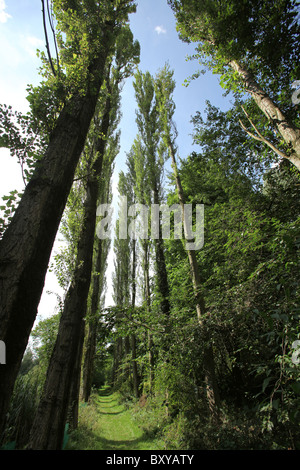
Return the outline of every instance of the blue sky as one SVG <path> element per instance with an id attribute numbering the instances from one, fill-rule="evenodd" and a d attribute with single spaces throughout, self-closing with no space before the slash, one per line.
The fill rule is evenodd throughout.
<path id="1" fill-rule="evenodd" d="M 182 42 L 179 38 L 176 29 L 176 23 L 174 15 L 166 0 L 138 0 L 137 14 L 131 15 L 130 24 L 135 37 L 139 40 L 141 47 L 141 61 L 139 67 L 144 73 L 147 69 L 154 76 L 167 61 L 174 72 L 174 77 L 176 84 L 173 98 L 176 105 L 176 109 L 174 117 L 178 132 L 177 142 L 180 155 L 183 159 L 193 150 L 191 134 L 192 130 L 191 117 L 198 111 L 204 112 L 206 99 L 210 101 L 215 105 L 224 108 L 228 108 L 228 98 L 223 98 L 223 91 L 219 84 L 218 77 L 209 72 L 198 79 L 192 81 L 188 87 L 183 85 L 184 81 L 200 68 L 196 61 L 187 60 L 187 56 L 193 54 L 196 45 Z M 122 110 L 125 118 L 126 128 L 122 129 L 122 150 L 130 146 L 136 134 L 134 94 L 132 84 L 132 80 L 128 80 L 124 88 Z"/>
<path id="2" fill-rule="evenodd" d="M 139 67 L 144 72 L 148 69 L 153 76 L 168 62 L 174 73 L 175 85 L 174 100 L 176 107 L 174 118 L 178 132 L 177 144 L 181 158 L 186 158 L 191 151 L 198 149 L 192 146 L 192 132 L 191 117 L 197 111 L 204 112 L 206 100 L 226 110 L 229 104 L 228 98 L 223 97 L 223 91 L 219 84 L 218 77 L 208 72 L 192 82 L 188 87 L 183 86 L 184 81 L 198 69 L 198 64 L 194 61 L 187 61 L 186 56 L 194 52 L 194 45 L 189 45 L 179 40 L 173 13 L 165 0 L 138 0 L 137 12 L 130 17 L 130 23 L 135 39 L 139 40 L 141 47 L 141 61 Z M 0 102 L 12 106 L 15 110 L 26 112 L 28 108 L 26 88 L 28 84 L 38 85 L 40 78 L 38 72 L 40 62 L 36 55 L 37 49 L 45 50 L 45 44 L 40 0 L 0 0 Z M 124 87 L 122 96 L 121 149 L 116 161 L 116 169 L 113 188 L 117 184 L 117 175 L 120 169 L 124 169 L 126 154 L 130 149 L 137 132 L 135 121 L 135 100 L 132 79 L 128 79 Z M 23 189 L 21 172 L 17 162 L 9 156 L 9 151 L 0 148 L 0 197 L 15 189 Z M 52 305 L 48 297 L 39 310 L 42 315 L 52 314 Z M 49 274 L 46 279 L 50 279 L 45 289 L 56 289 L 54 277 Z"/>

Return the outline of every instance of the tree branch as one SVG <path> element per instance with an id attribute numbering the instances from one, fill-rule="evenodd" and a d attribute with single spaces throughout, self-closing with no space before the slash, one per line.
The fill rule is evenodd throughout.
<path id="1" fill-rule="evenodd" d="M 46 22 L 45 11 L 45 7 L 44 0 L 41 0 L 42 4 L 42 5 L 43 25 L 44 29 L 46 43 L 46 47 L 50 64 L 52 71 L 54 76 L 56 76 L 55 68 L 54 67 L 51 56 L 49 44 L 47 29 Z"/>
<path id="2" fill-rule="evenodd" d="M 258 131 L 257 127 L 256 127 L 246 111 L 242 105 L 242 108 L 248 120 L 253 128 L 257 134 L 257 135 L 254 134 L 249 131 L 240 119 L 239 120 L 240 124 L 243 129 L 249 136 L 258 141 L 262 142 L 268 146 L 277 154 L 281 157 L 284 158 L 289 159 L 289 156 L 285 154 L 278 149 L 268 140 Z"/>
<path id="3" fill-rule="evenodd" d="M 58 74 L 60 71 L 59 56 L 56 38 L 55 29 L 53 21 L 53 12 L 52 3 L 51 5 L 51 9 L 49 5 L 49 0 L 47 0 L 47 7 L 49 23 L 52 31 L 54 43 L 56 54 L 56 58 L 58 70 Z"/>

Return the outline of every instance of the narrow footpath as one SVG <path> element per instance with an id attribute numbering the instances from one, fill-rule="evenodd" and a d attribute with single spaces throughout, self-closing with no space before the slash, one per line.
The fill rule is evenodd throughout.
<path id="1" fill-rule="evenodd" d="M 81 405 L 79 416 L 79 428 L 70 437 L 67 449 L 86 450 L 163 450 L 162 442 L 155 438 L 145 435 L 134 420 L 130 412 L 124 405 L 119 402 L 117 393 L 113 393 L 107 388 L 103 388 L 93 400 L 92 404 L 85 405 Z"/>

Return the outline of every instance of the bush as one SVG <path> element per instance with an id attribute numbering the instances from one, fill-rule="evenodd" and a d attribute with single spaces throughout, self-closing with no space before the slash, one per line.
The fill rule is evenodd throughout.
<path id="1" fill-rule="evenodd" d="M 151 396 L 147 397 L 144 395 L 140 398 L 139 402 L 135 403 L 132 409 L 133 416 L 136 421 L 138 425 L 148 437 L 162 436 L 164 429 L 167 424 L 171 422 L 170 418 L 168 415 L 165 401 L 165 397 L 161 394 Z"/>
<path id="2" fill-rule="evenodd" d="M 19 374 L 15 384 L 13 395 L 11 401 L 4 433 L 2 440 L 2 445 L 5 446 L 10 443 L 14 443 L 15 448 L 20 449 L 25 448 L 33 422 L 34 416 L 38 405 L 41 392 L 42 382 L 40 378 L 39 367 L 36 366 L 25 375 Z"/>

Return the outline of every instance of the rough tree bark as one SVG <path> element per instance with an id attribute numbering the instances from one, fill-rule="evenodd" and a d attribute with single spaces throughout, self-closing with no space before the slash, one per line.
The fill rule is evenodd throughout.
<path id="1" fill-rule="evenodd" d="M 137 360 L 136 353 L 136 338 L 134 334 L 132 334 L 131 337 L 132 360 L 133 385 L 133 389 L 135 397 L 138 398 L 139 396 L 139 378 L 137 365 L 136 358 Z M 132 257 L 133 255 L 132 264 L 132 297 L 131 304 L 134 310 L 135 307 L 136 295 L 136 241 L 134 238 L 132 241 Z"/>
<path id="2" fill-rule="evenodd" d="M 81 379 L 81 365 L 83 348 L 85 329 L 85 324 L 86 323 L 82 322 L 82 329 L 80 335 L 80 343 L 78 344 L 76 358 L 73 358 L 74 364 L 69 396 L 69 400 L 68 411 L 66 422 L 68 422 L 71 430 L 75 430 L 78 426 L 79 408 L 80 385 Z"/>
<path id="3" fill-rule="evenodd" d="M 167 320 L 169 316 L 170 312 L 169 293 L 169 285 L 166 266 L 164 248 L 162 234 L 161 221 L 159 220 L 158 226 L 159 236 L 154 240 L 155 246 L 156 261 L 157 273 L 157 284 L 159 293 L 162 297 L 161 304 L 161 308 L 162 312 L 165 316 L 165 320 Z M 154 204 L 159 205 L 159 197 L 157 181 L 155 181 L 153 187 L 154 200 Z"/>
<path id="4" fill-rule="evenodd" d="M 144 272 L 144 293 L 146 308 L 148 312 L 150 312 L 151 306 L 151 301 L 149 269 L 149 244 L 147 240 L 143 240 L 144 260 L 144 264 L 143 268 Z M 153 340 L 152 335 L 150 331 L 148 331 L 148 352 L 149 374 L 149 393 L 152 393 L 154 378 L 154 366 L 155 364 L 153 348 Z"/>
<path id="5" fill-rule="evenodd" d="M 100 294 L 100 273 L 102 265 L 102 240 L 99 240 L 98 243 L 96 259 L 93 277 L 93 284 L 91 300 L 91 317 L 88 323 L 88 328 L 86 342 L 85 356 L 83 368 L 82 389 L 82 399 L 86 402 L 88 402 L 91 393 L 93 368 L 95 354 L 97 331 L 97 316 Z"/>
<path id="6" fill-rule="evenodd" d="M 122 360 L 123 350 L 123 338 L 119 337 L 116 341 L 114 347 L 114 358 L 112 372 L 112 387 L 117 386 L 119 380 L 121 375 L 120 365 Z"/>

